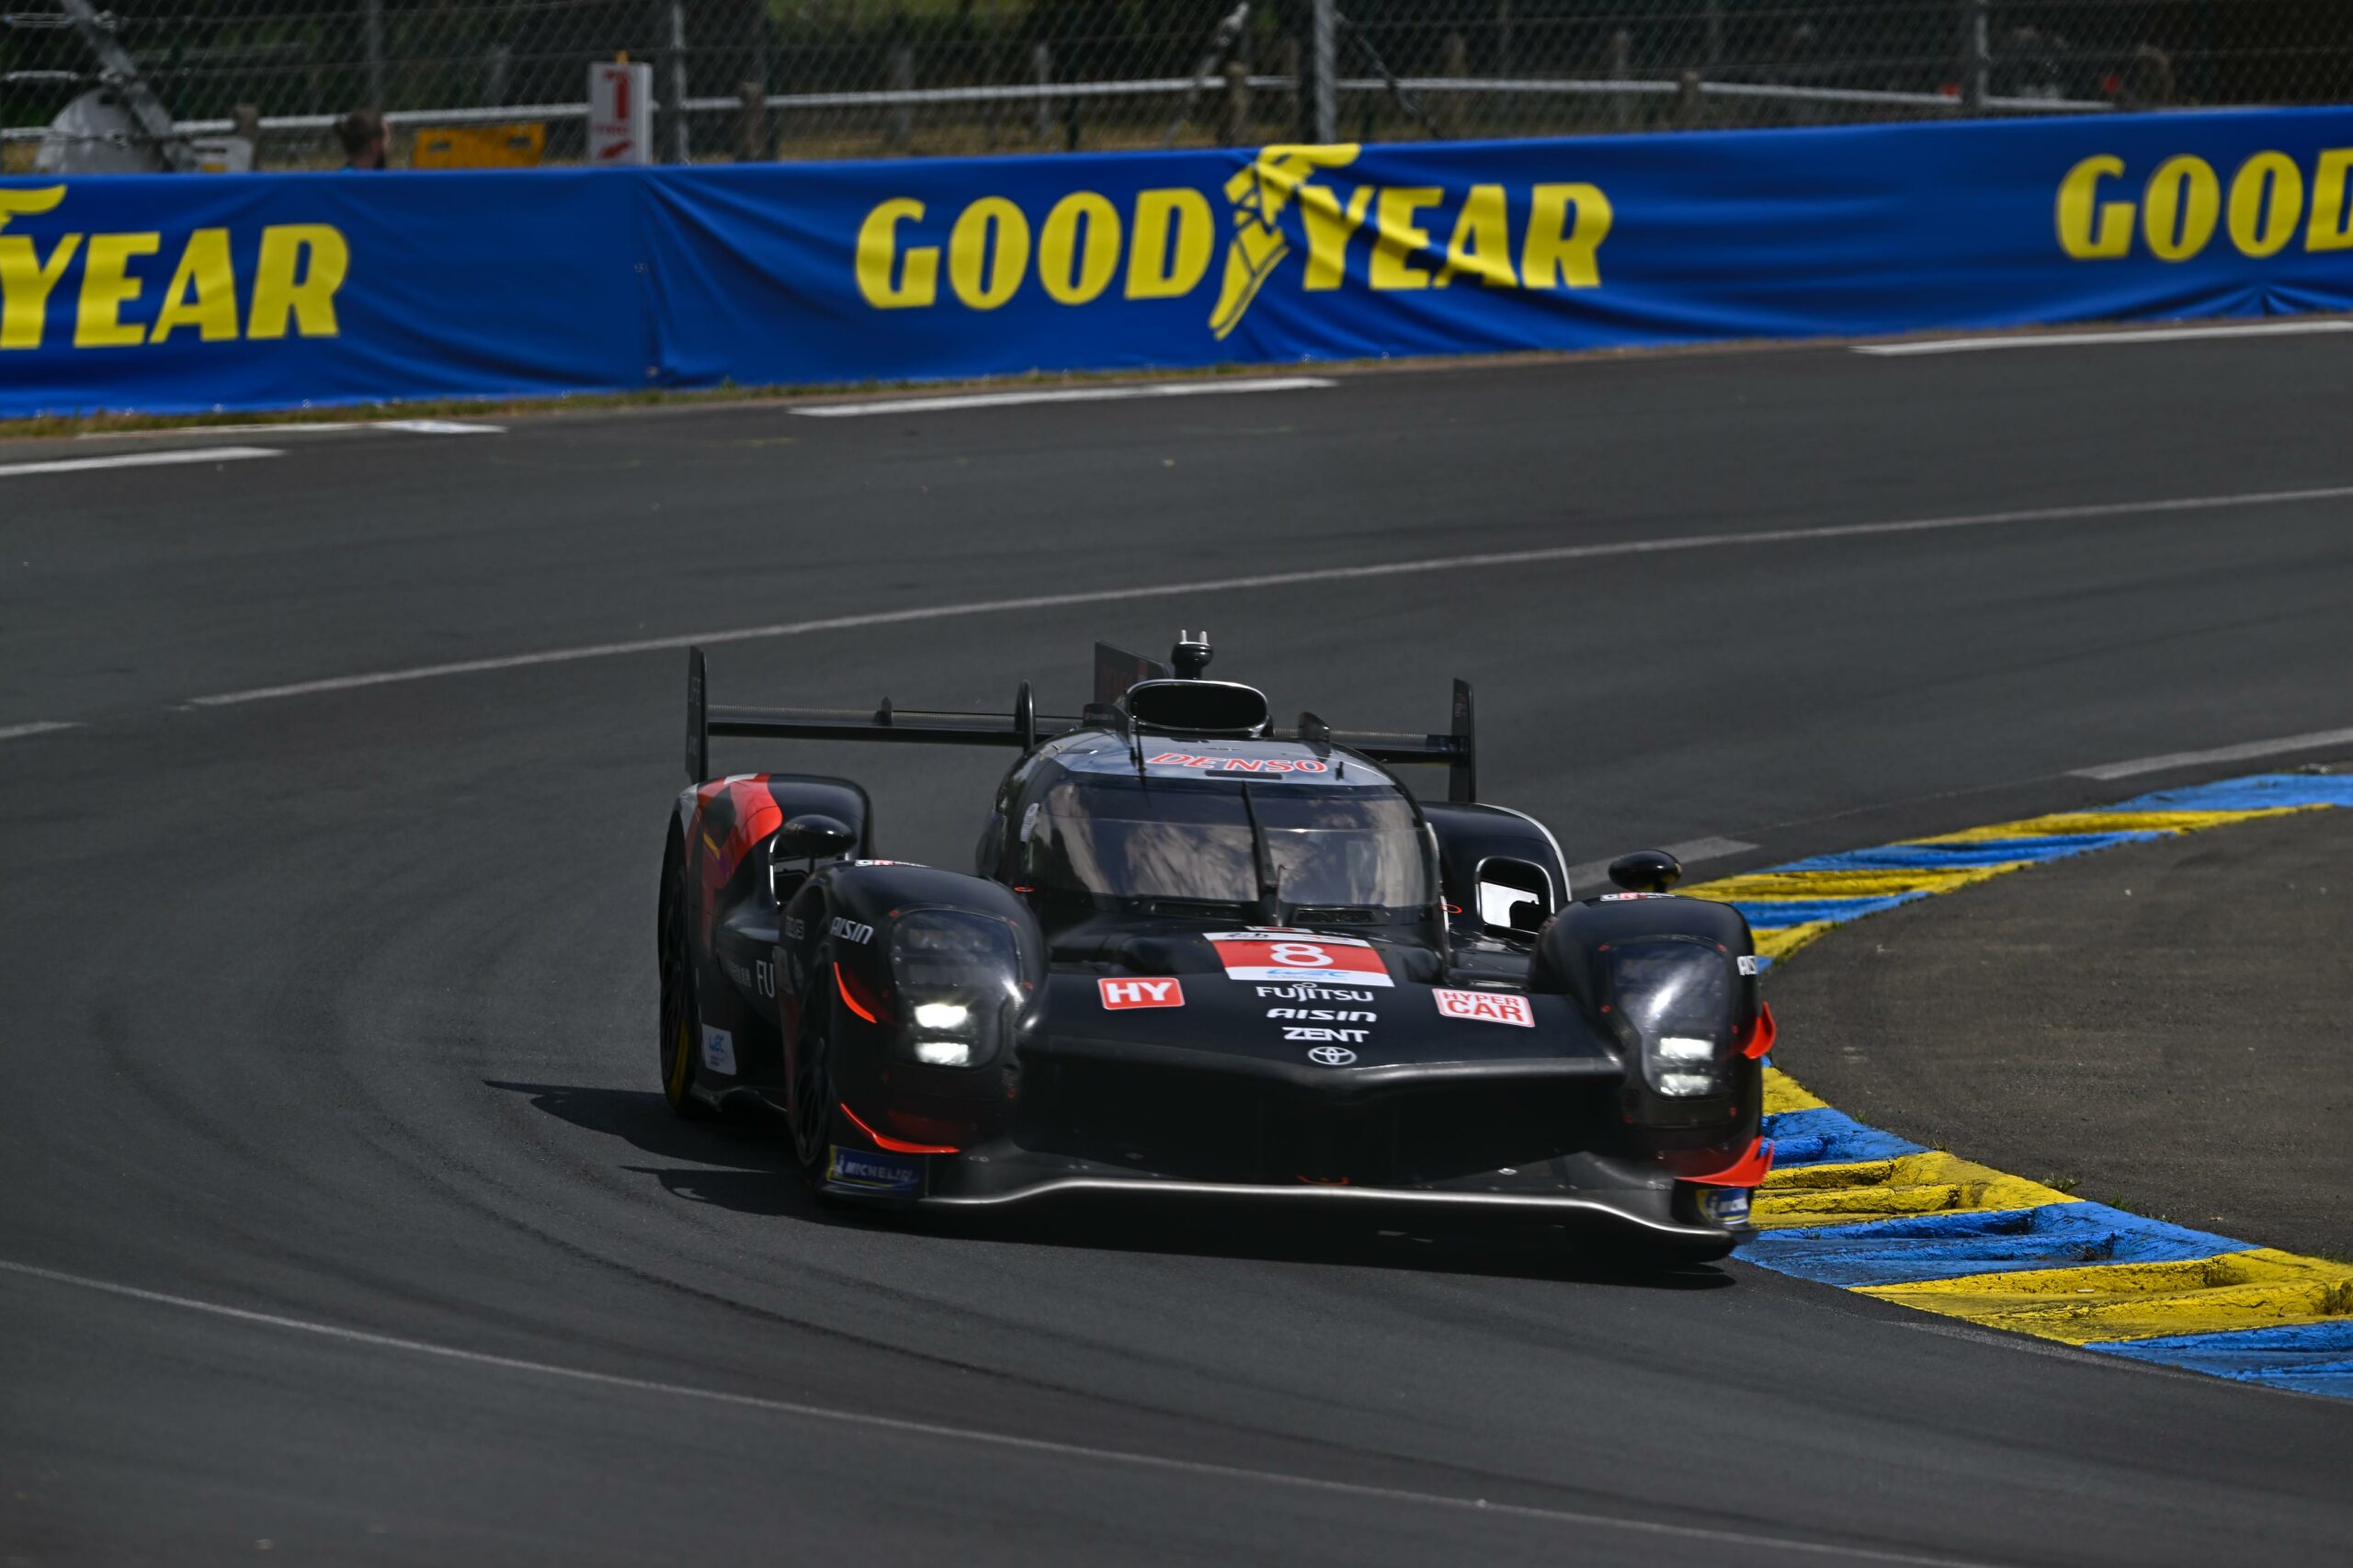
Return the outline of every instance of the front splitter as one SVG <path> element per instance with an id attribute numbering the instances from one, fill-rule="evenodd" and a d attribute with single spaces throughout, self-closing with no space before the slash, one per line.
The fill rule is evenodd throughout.
<path id="1" fill-rule="evenodd" d="M 1630 1232 L 1698 1259 L 1726 1256 L 1745 1233 L 1745 1228 L 1694 1224 L 1646 1215 L 1603 1199 L 1570 1194 L 1446 1191 L 1320 1185 L 1288 1186 L 1081 1176 L 1052 1176 L 993 1193 L 924 1197 L 915 1205 L 925 1210 L 995 1210 L 1058 1198 L 1097 1196 L 1257 1207 L 1283 1210 L 1326 1210 L 1367 1214 L 1389 1213 L 1429 1219 L 1506 1220 L 1609 1227 Z"/>

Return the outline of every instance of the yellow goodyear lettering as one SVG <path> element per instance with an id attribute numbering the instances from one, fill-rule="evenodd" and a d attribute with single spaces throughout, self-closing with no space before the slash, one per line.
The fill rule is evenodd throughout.
<path id="1" fill-rule="evenodd" d="M 2056 210 L 2056 226 L 2063 253 L 2075 259 L 2096 259 L 2126 256 L 2131 244 L 2134 204 L 2128 201 L 2100 203 L 2097 196 L 2100 179 L 2120 177 L 2126 172 L 2122 159 L 2112 155 L 2098 155 L 2083 160 L 2073 167 L 2061 183 Z"/>
<path id="2" fill-rule="evenodd" d="M 959 217 L 949 239 L 949 269 L 952 290 L 965 305 L 978 311 L 994 310 L 1008 301 L 1019 288 L 1028 267 L 1031 236 L 1026 217 L 1008 199 L 988 196 L 971 203 Z"/>
<path id="3" fill-rule="evenodd" d="M 145 339 L 144 330 L 135 324 L 123 323 L 119 315 L 122 306 L 136 300 L 144 285 L 128 272 L 131 259 L 160 251 L 160 233 L 97 233 L 89 239 L 85 254 L 74 343 L 76 348 L 140 346 Z"/>
<path id="4" fill-rule="evenodd" d="M 1343 206 L 1334 190 L 1319 186 L 1305 186 L 1298 191 L 1297 198 L 1310 250 L 1302 286 L 1309 292 L 1337 290 L 1345 278 L 1347 244 L 1363 223 L 1378 188 L 1366 184 L 1356 188 Z"/>
<path id="5" fill-rule="evenodd" d="M 2152 254 L 2171 264 L 2196 256 L 2211 237 L 2220 210 L 2220 187 L 2212 167 L 2196 155 L 2183 154 L 2167 160 L 2152 175 L 2143 200 L 2143 233 Z"/>
<path id="6" fill-rule="evenodd" d="M 0 235 L 0 349 L 36 349 L 41 345 L 48 299 L 81 244 L 84 235 L 73 233 L 59 236 L 44 259 L 29 237 Z M 53 210 L 66 196 L 65 186 L 41 189 L 0 189 L 0 230 L 18 215 L 38 215 Z"/>
<path id="7" fill-rule="evenodd" d="M 1440 186 L 1336 187 L 1321 178 L 1358 162 L 1359 146 L 1277 143 L 1264 147 L 1221 187 L 1227 203 L 1223 264 L 1207 323 L 1214 338 L 1226 339 L 1303 236 L 1305 255 L 1300 287 L 1308 293 L 1338 290 L 1349 278 L 1351 247 L 1367 236 L 1361 278 L 1374 291 L 1440 290 L 1467 276 L 1489 289 L 1589 289 L 1601 284 L 1598 253 L 1615 223 L 1612 205 L 1598 186 L 1581 182 L 1542 184 L 1525 189 L 1525 230 L 1513 212 L 1516 191 L 1487 182 L 1455 192 Z M 858 237 L 853 269 L 861 296 L 875 309 L 922 308 L 938 304 L 943 261 L 949 291 L 964 309 L 991 312 L 1015 300 L 1033 269 L 1042 294 L 1062 306 L 1082 306 L 1109 295 L 1115 279 L 1127 301 L 1176 300 L 1193 295 L 1207 277 L 1221 225 L 1205 193 L 1190 187 L 1138 190 L 1125 211 L 1101 192 L 1079 190 L 1064 193 L 1038 219 L 1006 197 L 981 196 L 961 209 L 944 243 L 920 233 L 926 204 L 909 197 L 881 202 L 865 214 Z M 206 296 L 202 270 L 190 256 L 166 292 L 165 328 L 200 326 Z M 1296 207 L 1296 226 L 1286 226 L 1286 210 Z"/>
<path id="8" fill-rule="evenodd" d="M 2283 151 L 2259 151 L 2239 165 L 2225 193 L 2213 165 L 2193 154 L 2176 155 L 2161 163 L 2144 181 L 2138 201 L 2103 199 L 2103 184 L 2122 185 L 2129 174 L 2123 159 L 2104 153 L 2074 165 L 2060 183 L 2055 212 L 2058 243 L 2064 255 L 2078 260 L 2116 259 L 2131 254 L 2136 230 L 2151 256 L 2172 264 L 2201 255 L 2220 227 L 2241 254 L 2258 260 L 2278 255 L 2292 244 L 2302 224 L 2304 252 L 2316 253 L 2353 249 L 2353 211 L 2348 211 L 2347 187 L 2353 176 L 2353 149 L 2329 149 L 2318 153 L 2309 171 Z"/>
<path id="9" fill-rule="evenodd" d="M 1537 185 L 1532 190 L 1531 215 L 1522 256 L 1521 281 L 1525 288 L 1595 288 L 1600 283 L 1597 251 L 1609 233 L 1615 214 L 1607 198 L 1596 186 L 1583 183 Z"/>
<path id="10" fill-rule="evenodd" d="M 881 203 L 869 213 L 860 228 L 856 255 L 856 277 L 863 297 L 873 309 L 892 309 L 931 305 L 936 298 L 938 260 L 938 246 L 912 247 L 904 253 L 903 269 L 899 262 L 898 229 L 901 222 L 921 222 L 926 205 L 913 199 L 895 199 Z"/>
<path id="11" fill-rule="evenodd" d="M 1141 190 L 1135 200 L 1125 294 L 1128 299 L 1161 299 L 1183 297 L 1200 282 L 1209 266 L 1214 227 L 1207 199 L 1197 190 L 1186 187 Z"/>
<path id="12" fill-rule="evenodd" d="M 1436 287 L 1446 288 L 1457 275 L 1472 275 L 1492 289 L 1516 286 L 1518 280 L 1513 268 L 1505 191 L 1501 185 L 1484 184 L 1470 187 L 1449 242 L 1446 263 L 1434 280 Z"/>
<path id="13" fill-rule="evenodd" d="M 1050 211 L 1039 235 L 1038 263 L 1040 282 L 1051 299 L 1064 305 L 1082 305 L 1102 295 L 1117 270 L 1121 241 L 1121 222 L 1116 208 L 1105 197 L 1094 192 L 1076 192 L 1065 197 Z"/>
<path id="14" fill-rule="evenodd" d="M 192 232 L 165 292 L 147 341 L 161 345 L 178 328 L 194 328 L 202 342 L 235 341 L 239 327 L 235 278 L 231 256 L 229 231 L 222 228 L 205 228 Z"/>
<path id="15" fill-rule="evenodd" d="M 180 243 L 150 325 L 125 319 L 125 312 L 140 303 L 163 268 L 141 268 L 141 259 L 165 254 L 166 236 L 161 232 L 66 233 L 52 238 L 45 254 L 32 237 L 0 233 L 0 350 L 41 348 L 50 308 L 75 259 L 83 264 L 74 300 L 73 347 L 81 350 L 165 344 L 187 333 L 204 342 L 263 339 L 339 335 L 335 297 L 348 277 L 351 252 L 343 233 L 326 223 L 265 226 L 260 234 L 249 315 L 240 324 L 240 290 L 229 229 L 194 229 Z M 53 212 L 66 198 L 67 186 L 40 189 L 0 189 L 0 230 L 17 218 Z"/>
<path id="16" fill-rule="evenodd" d="M 301 336 L 335 336 L 340 334 L 333 299 L 348 274 L 349 244 L 338 230 L 324 224 L 271 225 L 263 229 L 246 335 L 252 340 L 285 337 L 290 316 Z"/>
<path id="17" fill-rule="evenodd" d="M 1445 193 L 1438 187 L 1386 187 L 1381 191 L 1376 206 L 1376 233 L 1369 276 L 1370 286 L 1378 292 L 1428 288 L 1430 275 L 1409 258 L 1426 252 L 1430 243 L 1429 233 L 1414 221 L 1420 210 L 1438 205 Z"/>
<path id="18" fill-rule="evenodd" d="M 2248 159 L 2233 178 L 2228 203 L 2228 230 L 2234 246 L 2249 257 L 2268 257 L 2283 249 L 2290 241 L 2303 206 L 2303 182 L 2301 170 L 2284 153 L 2264 151 Z"/>
<path id="19" fill-rule="evenodd" d="M 2316 253 L 2353 249 L 2353 205 L 2347 202 L 2348 183 L 2353 183 L 2353 149 L 2337 149 L 2323 152 L 2317 160 L 2312 195 L 2311 217 L 2303 249 Z"/>

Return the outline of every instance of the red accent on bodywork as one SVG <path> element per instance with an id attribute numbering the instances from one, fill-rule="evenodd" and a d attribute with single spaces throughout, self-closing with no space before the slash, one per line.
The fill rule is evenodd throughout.
<path id="1" fill-rule="evenodd" d="M 844 974 L 837 960 L 833 968 L 838 992 L 846 1005 L 858 1016 L 870 1023 L 879 1023 L 882 1021 L 878 1012 L 880 1001 L 862 1001 L 860 993 L 852 980 Z"/>
<path id="2" fill-rule="evenodd" d="M 1679 1178 L 1694 1184 L 1731 1187 L 1755 1187 L 1764 1180 L 1773 1165 L 1774 1148 L 1772 1142 L 1760 1137 L 1753 1141 L 1746 1152 L 1732 1165 L 1713 1173 Z"/>
<path id="3" fill-rule="evenodd" d="M 1743 1048 L 1743 1055 L 1749 1059 L 1761 1059 L 1768 1053 L 1777 1040 L 1777 1026 L 1768 1004 L 1760 1004 L 1757 1016 L 1748 1040 Z"/>
<path id="4" fill-rule="evenodd" d="M 877 1131 L 859 1117 L 846 1103 L 839 1105 L 843 1114 L 881 1149 L 887 1152 L 930 1154 L 955 1154 L 961 1151 L 955 1146 L 925 1144 L 892 1138 Z"/>
<path id="5" fill-rule="evenodd" d="M 697 880 L 701 939 L 707 942 L 719 892 L 753 846 L 781 826 L 782 813 L 768 789 L 768 775 L 755 775 L 747 778 L 714 780 L 699 785 L 695 791 L 697 802 L 688 837 L 689 846 L 699 845 L 701 865 Z"/>

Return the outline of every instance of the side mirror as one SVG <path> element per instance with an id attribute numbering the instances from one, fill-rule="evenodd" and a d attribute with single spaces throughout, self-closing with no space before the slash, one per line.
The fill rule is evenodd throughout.
<path id="1" fill-rule="evenodd" d="M 855 847 L 858 836 L 848 825 L 830 815 L 813 812 L 797 815 L 788 820 L 775 835 L 773 858 L 819 859 L 845 854 Z"/>
<path id="2" fill-rule="evenodd" d="M 1539 930 L 1553 912 L 1552 881 L 1542 868 L 1528 861 L 1504 857 L 1491 857 L 1480 862 L 1475 876 L 1476 908 L 1483 926 L 1524 935 Z"/>
<path id="3" fill-rule="evenodd" d="M 1628 853 L 1612 861 L 1608 868 L 1609 878 L 1618 887 L 1631 892 L 1666 892 L 1681 878 L 1681 863 L 1672 855 L 1663 850 L 1644 849 Z"/>

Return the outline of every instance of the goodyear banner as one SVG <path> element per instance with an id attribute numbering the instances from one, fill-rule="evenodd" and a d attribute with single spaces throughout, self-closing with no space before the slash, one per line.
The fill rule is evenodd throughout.
<path id="1" fill-rule="evenodd" d="M 1025 371 L 1246 363 L 2353 309 L 2353 108 L 1418 145 L 1279 145 L 1234 151 L 668 169 L 0 180 L 0 415 L 104 408 L 198 412 L 389 399 L 923 379 Z"/>

